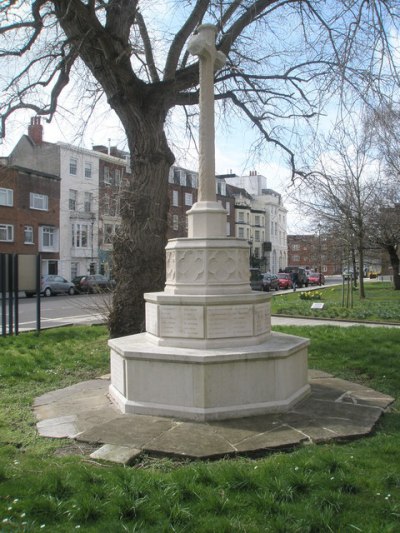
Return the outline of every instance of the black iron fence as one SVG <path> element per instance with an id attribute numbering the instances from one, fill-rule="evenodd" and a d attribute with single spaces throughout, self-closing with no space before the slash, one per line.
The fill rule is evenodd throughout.
<path id="1" fill-rule="evenodd" d="M 20 291 L 35 289 L 36 294 L 36 331 L 40 332 L 40 273 L 41 261 L 40 254 L 33 256 L 14 254 L 0 253 L 0 286 L 1 308 L 1 332 L 2 336 L 11 335 L 18 335 L 19 331 L 19 301 Z"/>

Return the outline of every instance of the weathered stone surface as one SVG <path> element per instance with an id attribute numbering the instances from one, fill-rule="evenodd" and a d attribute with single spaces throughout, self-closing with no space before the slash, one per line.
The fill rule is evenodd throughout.
<path id="1" fill-rule="evenodd" d="M 109 445 L 100 449 L 95 457 L 100 459 L 120 462 L 129 461 L 140 451 L 152 453 L 200 458 L 216 457 L 241 453 L 254 453 L 286 447 L 360 437 L 371 432 L 386 408 L 393 402 L 393 398 L 366 387 L 333 377 L 323 372 L 309 371 L 311 395 L 286 413 L 266 415 L 207 422 L 194 422 L 158 416 L 122 414 L 111 405 L 107 394 L 109 380 L 94 380 L 46 394 L 36 399 L 33 409 L 39 420 L 37 427 L 40 435 L 55 438 L 70 437 L 79 441 Z"/>
<path id="2" fill-rule="evenodd" d="M 142 453 L 142 450 L 126 446 L 120 446 L 116 445 L 106 444 L 91 454 L 89 455 L 93 459 L 97 459 L 120 464 L 129 465 L 136 457 Z"/>

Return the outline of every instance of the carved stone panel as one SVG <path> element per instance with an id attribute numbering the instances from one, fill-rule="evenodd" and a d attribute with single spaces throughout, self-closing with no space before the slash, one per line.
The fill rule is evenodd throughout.
<path id="1" fill-rule="evenodd" d="M 254 334 L 259 335 L 270 332 L 270 322 L 271 324 L 270 315 L 270 306 L 269 301 L 265 303 L 259 304 L 254 305 Z"/>
<path id="2" fill-rule="evenodd" d="M 235 307 L 227 306 L 218 306 L 207 309 L 207 338 L 220 338 L 245 337 L 253 334 L 253 320 L 252 305 L 240 305 Z"/>
<path id="3" fill-rule="evenodd" d="M 208 272 L 208 281 L 212 283 L 221 282 L 233 282 L 237 281 L 236 254 L 236 250 L 231 250 L 214 250 L 209 252 L 207 264 Z"/>
<path id="4" fill-rule="evenodd" d="M 180 283 L 200 283 L 205 281 L 205 268 L 204 264 L 205 258 L 205 254 L 204 250 L 180 250 L 176 255 L 176 281 Z"/>
<path id="5" fill-rule="evenodd" d="M 152 334 L 158 336 L 158 324 L 157 313 L 158 305 L 147 302 L 145 307 L 145 311 L 146 331 L 147 331 Z"/>
<path id="6" fill-rule="evenodd" d="M 160 315 L 160 336 L 163 337 L 190 338 L 199 339 L 204 338 L 204 329 L 203 308 L 200 306 L 181 306 L 165 305 L 159 307 Z"/>

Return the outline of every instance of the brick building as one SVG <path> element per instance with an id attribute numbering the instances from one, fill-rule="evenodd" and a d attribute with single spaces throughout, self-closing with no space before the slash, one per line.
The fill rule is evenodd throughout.
<path id="1" fill-rule="evenodd" d="M 342 266 L 345 260 L 344 248 L 342 243 L 337 241 L 332 235 L 322 234 L 319 231 L 317 234 L 305 235 L 287 235 L 288 247 L 288 265 L 306 268 L 319 272 L 320 271 L 326 275 L 340 274 L 343 268 Z"/>
<path id="2" fill-rule="evenodd" d="M 60 244 L 59 225 L 60 201 L 60 177 L 53 175 L 17 166 L 10 166 L 2 164 L 0 168 L 0 252 L 6 253 L 33 254 L 41 253 L 43 273 L 57 273 L 57 263 L 59 259 L 59 248 Z"/>
<path id="3" fill-rule="evenodd" d="M 176 166 L 170 168 L 168 189 L 169 199 L 168 227 L 167 238 L 169 239 L 187 237 L 187 218 L 186 213 L 197 200 L 198 173 Z M 235 199 L 228 194 L 225 179 L 216 177 L 216 200 L 227 210 L 227 221 L 226 232 L 227 236 L 235 236 Z"/>

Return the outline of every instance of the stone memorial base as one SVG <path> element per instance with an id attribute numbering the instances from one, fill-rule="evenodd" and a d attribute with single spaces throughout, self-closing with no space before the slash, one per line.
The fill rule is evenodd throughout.
<path id="1" fill-rule="evenodd" d="M 308 394 L 310 390 L 307 377 L 307 352 L 308 340 L 294 336 L 275 333 L 270 336 L 269 340 L 259 345 L 228 349 L 220 348 L 206 350 L 158 346 L 154 345 L 145 333 L 111 340 L 111 369 L 112 383 L 110 387 L 111 398 L 123 413 L 157 415 L 204 421 L 239 417 L 285 411 Z"/>
<path id="2" fill-rule="evenodd" d="M 307 361 L 308 339 L 271 332 L 270 302 L 272 294 L 252 291 L 249 284 L 248 245 L 246 241 L 222 237 L 208 238 L 200 237 L 170 240 L 166 248 L 167 258 L 166 286 L 164 292 L 144 294 L 146 302 L 146 333 L 109 340 L 111 355 L 111 374 L 110 397 L 123 413 L 154 415 L 201 421 L 218 420 L 286 411 L 310 392 L 307 375 Z"/>

